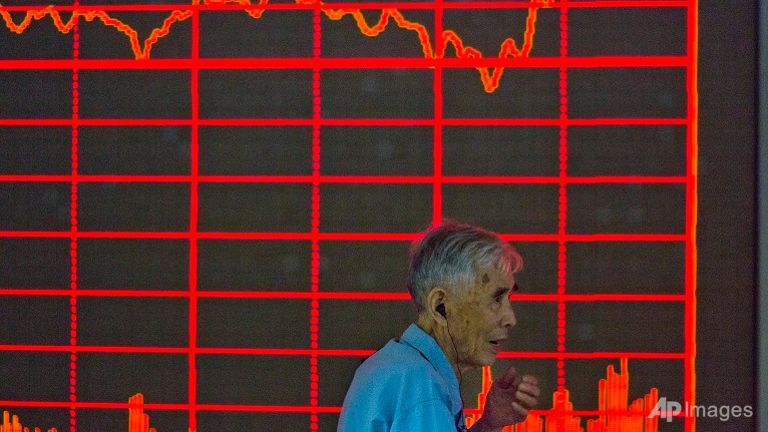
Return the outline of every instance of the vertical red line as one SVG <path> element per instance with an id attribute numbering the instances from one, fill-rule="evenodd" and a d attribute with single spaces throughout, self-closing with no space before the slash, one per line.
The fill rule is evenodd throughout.
<path id="1" fill-rule="evenodd" d="M 443 119 L 442 68 L 442 60 L 445 50 L 443 32 L 443 0 L 434 0 L 434 20 L 435 26 L 434 31 L 435 37 L 434 62 L 434 79 L 433 83 L 434 105 L 433 152 L 433 224 L 437 225 L 442 221 L 442 168 L 443 150 L 442 141 Z"/>
<path id="2" fill-rule="evenodd" d="M 197 429 L 196 421 L 197 377 L 195 348 L 197 340 L 197 278 L 198 256 L 197 232 L 198 220 L 198 187 L 199 165 L 199 25 L 199 9 L 195 7 L 192 18 L 192 37 L 191 50 L 192 68 L 190 72 L 191 110 L 190 175 L 190 212 L 189 229 L 190 235 L 189 270 L 189 303 L 188 332 L 190 351 L 188 355 L 188 401 L 189 405 L 188 418 L 189 428 L 193 432 Z"/>
<path id="3" fill-rule="evenodd" d="M 567 140 L 568 128 L 567 124 L 568 118 L 568 101 L 567 70 L 565 63 L 568 53 L 568 14 L 567 1 L 562 1 L 560 11 L 560 57 L 564 64 L 559 69 L 559 116 L 560 120 L 559 137 L 559 174 L 558 197 L 558 256 L 557 293 L 559 297 L 557 304 L 557 352 L 565 352 L 566 330 L 566 305 L 563 297 L 566 293 L 567 261 L 566 229 L 567 223 L 567 165 L 568 153 Z M 557 386 L 560 391 L 565 390 L 565 364 L 563 356 L 557 359 Z"/>
<path id="4" fill-rule="evenodd" d="M 321 115 L 321 78 L 319 65 L 312 68 L 312 104 L 313 108 L 312 145 L 312 181 L 311 204 L 311 234 L 310 289 L 313 294 L 310 306 L 310 349 L 316 351 L 319 347 L 319 301 L 316 295 L 319 291 L 320 257 L 319 238 L 320 206 L 320 169 L 321 129 L 320 125 Z M 322 34 L 322 17 L 321 2 L 317 0 L 313 12 L 313 48 L 312 55 L 315 62 L 321 58 Z M 317 407 L 319 395 L 319 379 L 318 356 L 314 352 L 310 357 L 310 407 Z M 314 410 L 310 414 L 310 430 L 316 432 L 319 428 L 318 411 Z"/>
<path id="5" fill-rule="evenodd" d="M 685 341 L 684 388 L 684 400 L 691 405 L 695 404 L 696 375 L 695 370 L 696 340 L 696 259 L 697 191 L 697 165 L 698 161 L 697 122 L 698 97 L 697 92 L 698 18 L 698 0 L 689 0 L 687 10 L 687 57 L 688 63 L 686 77 L 687 101 L 686 156 L 686 229 L 685 280 L 685 312 L 684 337 Z M 692 416 L 684 416 L 684 428 L 686 432 L 694 432 L 696 419 Z"/>
<path id="6" fill-rule="evenodd" d="M 72 291 L 77 290 L 78 259 L 77 248 L 78 221 L 77 214 L 78 182 L 77 178 L 79 165 L 78 156 L 79 132 L 78 128 L 79 110 L 79 71 L 76 65 L 79 55 L 79 27 L 75 9 L 72 13 L 74 22 L 73 29 L 73 58 L 75 65 L 72 71 L 72 118 L 71 143 L 71 172 L 72 178 L 70 194 L 70 287 Z M 70 352 L 69 379 L 69 398 L 72 403 L 77 402 L 77 354 L 75 350 Z M 70 346 L 75 347 L 77 343 L 77 297 L 73 294 L 70 298 Z M 77 432 L 77 413 L 73 404 L 69 409 L 70 425 L 70 432 Z M 74 7 L 79 6 L 79 1 L 75 0 Z"/>

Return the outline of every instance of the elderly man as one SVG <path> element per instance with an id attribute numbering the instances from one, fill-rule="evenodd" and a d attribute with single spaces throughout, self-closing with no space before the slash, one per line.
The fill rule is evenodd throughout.
<path id="1" fill-rule="evenodd" d="M 516 287 L 514 276 L 522 267 L 522 259 L 516 251 L 494 233 L 478 227 L 449 221 L 429 230 L 412 244 L 407 285 L 418 312 L 417 321 L 410 325 L 400 338 L 391 340 L 358 368 L 344 402 L 337 432 L 433 432 L 466 431 L 460 387 L 463 375 L 471 369 L 493 364 L 510 329 L 517 323 L 508 295 Z M 524 420 L 530 408 L 537 404 L 539 389 L 535 377 L 525 375 L 520 378 L 514 368 L 509 368 L 491 387 L 481 419 L 472 426 L 471 432 L 500 431 L 504 426 Z"/>

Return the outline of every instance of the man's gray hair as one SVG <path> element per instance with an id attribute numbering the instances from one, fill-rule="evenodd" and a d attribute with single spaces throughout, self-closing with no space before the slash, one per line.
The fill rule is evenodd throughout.
<path id="1" fill-rule="evenodd" d="M 458 290 L 467 288 L 476 282 L 480 276 L 479 272 L 485 268 L 496 268 L 508 277 L 522 269 L 523 261 L 519 253 L 508 243 L 504 241 L 495 233 L 485 229 L 451 220 L 444 220 L 441 225 L 431 227 L 411 244 L 410 253 L 410 262 L 407 280 L 407 286 L 419 313 L 424 309 L 427 296 L 432 289 L 439 286 L 449 290 Z"/>

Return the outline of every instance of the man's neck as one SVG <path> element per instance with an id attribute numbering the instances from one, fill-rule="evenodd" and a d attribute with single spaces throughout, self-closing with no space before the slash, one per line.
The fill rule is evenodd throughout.
<path id="1" fill-rule="evenodd" d="M 457 362 L 457 353 L 456 348 L 447 329 L 441 326 L 439 326 L 425 314 L 420 314 L 416 320 L 415 324 L 434 339 L 445 355 L 452 367 L 457 379 L 463 374 L 468 373 L 469 368 L 462 366 L 460 374 Z"/>

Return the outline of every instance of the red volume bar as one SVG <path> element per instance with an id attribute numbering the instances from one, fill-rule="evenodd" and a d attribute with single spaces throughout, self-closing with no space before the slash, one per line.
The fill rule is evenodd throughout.
<path id="1" fill-rule="evenodd" d="M 621 372 L 616 373 L 612 364 L 607 367 L 606 378 L 599 380 L 598 391 L 598 409 L 594 411 L 575 411 L 567 388 L 553 392 L 553 407 L 549 410 L 530 413 L 524 422 L 503 428 L 502 432 L 658 432 L 658 416 L 648 415 L 658 402 L 658 390 L 654 387 L 644 396 L 628 404 L 629 375 L 627 358 L 621 358 Z M 144 397 L 140 392 L 128 399 L 128 432 L 158 432 L 155 428 L 151 427 L 149 415 L 144 413 Z M 467 408 L 466 423 L 467 427 L 471 427 L 481 416 L 487 395 L 493 381 L 490 367 L 484 367 L 482 371 L 482 391 L 477 395 L 478 404 L 476 409 Z M 9 411 L 4 411 L 0 432 L 30 432 L 29 428 L 21 425 L 17 416 L 10 417 Z M 586 430 L 581 424 L 582 416 L 596 417 L 586 421 Z M 57 428 L 51 428 L 46 432 L 57 432 Z M 40 428 L 34 428 L 34 432 L 41 432 Z M 192 428 L 187 432 L 195 432 Z"/>
<path id="2" fill-rule="evenodd" d="M 586 421 L 586 432 L 656 432 L 658 431 L 658 416 L 648 417 L 648 414 L 658 402 L 658 391 L 653 387 L 647 395 L 628 404 L 629 375 L 626 358 L 621 358 L 621 373 L 615 373 L 613 365 L 608 365 L 606 378 L 599 381 L 597 418 Z M 505 427 L 501 432 L 585 432 L 581 424 L 581 417 L 574 415 L 573 404 L 569 401 L 569 390 L 559 390 L 553 393 L 553 405 L 546 415 L 530 413 L 524 422 Z M 484 367 L 482 373 L 482 389 L 478 396 L 478 408 L 466 416 L 467 427 L 471 427 L 481 416 L 487 395 L 492 383 L 491 371 L 490 367 Z"/>
<path id="3" fill-rule="evenodd" d="M 29 427 L 24 427 L 19 421 L 18 417 L 15 415 L 11 417 L 8 411 L 3 411 L 3 422 L 0 426 L 0 432 L 30 432 Z M 57 432 L 57 428 L 50 428 L 47 432 Z M 37 426 L 32 430 L 35 432 L 42 432 Z"/>

